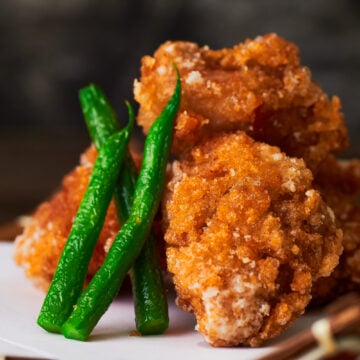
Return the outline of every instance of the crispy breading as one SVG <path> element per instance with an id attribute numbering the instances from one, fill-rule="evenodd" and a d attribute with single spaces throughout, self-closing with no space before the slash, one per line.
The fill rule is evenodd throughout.
<path id="1" fill-rule="evenodd" d="M 319 193 L 312 186 L 312 174 L 301 159 L 289 158 L 276 147 L 254 141 L 242 131 L 231 134 L 219 134 L 193 148 L 190 159 L 174 162 L 172 168 L 173 172 L 164 199 L 164 221 L 168 268 L 172 274 L 178 295 L 178 303 L 182 309 L 195 312 L 199 330 L 210 344 L 217 346 L 233 346 L 241 344 L 255 346 L 278 334 L 302 314 L 310 300 L 313 282 L 322 277 L 329 275 L 337 264 L 342 248 L 342 231 L 336 227 L 333 212 L 323 201 Z"/>
<path id="2" fill-rule="evenodd" d="M 343 242 L 344 250 L 341 256 L 339 265 L 333 272 L 330 277 L 321 279 L 315 284 L 313 292 L 314 302 L 320 303 L 329 301 L 342 294 L 352 290 L 360 290 L 360 206 L 359 202 L 360 188 L 360 160 L 358 159 L 337 161 L 334 157 L 330 156 L 321 166 L 318 173 L 315 178 L 315 185 L 321 193 L 324 199 L 333 210 L 339 224 L 343 231 Z"/>
<path id="3" fill-rule="evenodd" d="M 309 69 L 300 64 L 298 49 L 294 44 L 283 39 L 275 34 L 268 34 L 229 48 L 218 50 L 211 50 L 206 46 L 202 47 L 190 42 L 167 42 L 160 46 L 153 56 L 143 56 L 140 81 L 135 80 L 134 89 L 135 99 L 140 103 L 138 122 L 143 127 L 145 134 L 170 97 L 174 87 L 176 76 L 173 63 L 177 64 L 182 80 L 182 100 L 176 121 L 173 151 L 183 157 L 192 146 L 213 133 L 224 131 L 244 130 L 254 138 L 272 145 L 278 145 L 287 155 L 303 158 L 310 169 L 315 170 L 328 154 L 345 149 L 347 142 L 347 133 L 340 110 L 341 106 L 339 98 L 335 96 L 330 99 L 312 79 Z"/>
<path id="4" fill-rule="evenodd" d="M 97 154 L 95 147 L 90 147 L 81 157 L 81 164 L 64 177 L 62 184 L 62 188 L 54 194 L 50 200 L 40 204 L 33 215 L 29 218 L 29 222 L 25 227 L 23 233 L 16 238 L 15 245 L 14 257 L 17 264 L 23 267 L 27 275 L 34 283 L 38 287 L 44 290 L 47 290 L 54 274 L 59 259 L 72 225 L 73 220 L 87 187 L 89 179 Z M 107 249 L 119 230 L 119 226 L 117 221 L 114 204 L 111 202 L 106 216 L 105 223 L 96 246 L 89 266 L 88 277 L 92 277 L 103 262 Z"/>

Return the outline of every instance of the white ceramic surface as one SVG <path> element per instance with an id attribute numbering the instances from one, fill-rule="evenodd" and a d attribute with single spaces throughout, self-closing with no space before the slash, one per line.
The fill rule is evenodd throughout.
<path id="1" fill-rule="evenodd" d="M 171 300 L 170 304 L 170 326 L 167 332 L 161 336 L 138 337 L 129 335 L 135 329 L 133 307 L 131 297 L 119 298 L 115 301 L 96 327 L 88 342 L 80 342 L 66 339 L 60 335 L 47 333 L 36 324 L 36 320 L 44 295 L 41 291 L 35 289 L 25 277 L 23 271 L 15 265 L 12 259 L 12 243 L 0 243 L 0 285 L 1 289 L 0 302 L 0 354 L 24 355 L 54 359 L 121 360 L 143 359 L 150 360 L 166 359 L 177 360 L 191 359 L 202 360 L 222 359 L 231 360 L 246 360 L 255 359 L 273 350 L 272 346 L 258 349 L 238 348 L 213 348 L 204 341 L 201 335 L 194 330 L 195 322 L 192 315 L 178 310 Z M 299 321 L 281 337 L 283 338 L 310 324 L 314 317 L 305 316 Z"/>

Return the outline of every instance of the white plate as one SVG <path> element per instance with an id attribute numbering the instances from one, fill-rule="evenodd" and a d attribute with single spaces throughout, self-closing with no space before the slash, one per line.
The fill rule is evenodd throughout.
<path id="1" fill-rule="evenodd" d="M 32 285 L 24 276 L 23 270 L 17 267 L 12 260 L 12 243 L 0 243 L 0 286 L 1 290 L 0 301 L 0 359 L 2 354 L 13 355 L 24 355 L 56 359 L 78 359 L 97 360 L 101 358 L 106 360 L 135 359 L 155 360 L 160 359 L 182 360 L 186 359 L 209 360 L 223 358 L 227 360 L 254 359 L 271 351 L 275 348 L 271 346 L 257 349 L 241 348 L 213 348 L 206 343 L 201 335 L 194 330 L 195 322 L 192 315 L 181 311 L 170 301 L 170 327 L 164 335 L 156 336 L 139 337 L 130 335 L 134 328 L 134 319 L 133 306 L 131 298 L 120 298 L 115 301 L 94 330 L 88 342 L 80 342 L 66 339 L 61 335 L 47 333 L 35 323 L 45 294 L 36 289 Z M 283 334 L 282 339 L 307 326 L 313 321 L 314 317 L 307 316 L 302 318 Z"/>

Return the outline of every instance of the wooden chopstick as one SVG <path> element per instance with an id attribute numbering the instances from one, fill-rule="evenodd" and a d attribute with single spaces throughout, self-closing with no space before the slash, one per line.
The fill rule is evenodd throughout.
<path id="1" fill-rule="evenodd" d="M 354 329 L 359 330 L 360 326 L 360 296 L 353 294 L 351 299 L 351 303 L 349 306 L 343 305 L 349 302 L 349 297 L 341 298 L 336 302 L 339 310 L 324 318 L 329 322 L 331 333 L 335 335 Z M 317 343 L 316 337 L 314 335 L 311 328 L 302 331 L 285 340 L 278 345 L 278 348 L 271 353 L 260 358 L 257 360 L 286 360 L 297 354 L 306 350 Z M 357 303 L 353 303 L 357 297 Z"/>

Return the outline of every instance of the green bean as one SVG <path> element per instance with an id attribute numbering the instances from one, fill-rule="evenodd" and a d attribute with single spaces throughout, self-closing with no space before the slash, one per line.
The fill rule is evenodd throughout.
<path id="1" fill-rule="evenodd" d="M 94 84 L 90 84 L 90 85 L 80 90 L 79 97 L 80 102 L 86 125 L 92 141 L 98 150 L 106 141 L 109 136 L 110 136 L 120 128 L 115 112 L 110 105 L 108 100 L 102 90 Z M 129 117 L 134 118 L 133 110 L 128 105 Z"/>
<path id="2" fill-rule="evenodd" d="M 50 332 L 60 332 L 63 324 L 70 314 L 82 290 L 86 276 L 90 260 L 104 221 L 107 210 L 121 166 L 121 162 L 130 137 L 133 121 L 130 120 L 128 125 L 121 131 L 112 135 L 100 149 L 99 153 L 90 178 L 89 183 L 76 215 L 69 235 L 48 292 L 46 296 L 37 321 L 39 325 Z"/>
<path id="3" fill-rule="evenodd" d="M 162 277 L 161 269 L 159 265 L 156 243 L 156 238 L 150 235 L 146 241 L 147 245 L 143 246 L 142 250 L 130 272 L 133 294 L 134 294 L 135 316 L 136 327 L 139 332 L 144 335 L 162 334 L 168 327 L 169 323 L 167 300 Z"/>
<path id="4" fill-rule="evenodd" d="M 143 247 L 139 256 L 135 261 L 129 273 L 131 278 L 135 308 L 135 320 L 137 330 L 142 334 L 158 334 L 163 332 L 167 329 L 169 321 L 167 302 L 164 286 L 155 243 L 155 237 L 150 233 Z M 118 123 L 115 113 L 105 95 L 100 88 L 93 84 L 91 84 L 80 91 L 80 100 L 86 124 L 92 140 L 96 147 L 99 148 L 113 132 L 117 130 Z M 135 187 L 136 177 L 137 176 L 135 166 L 128 151 L 127 150 L 117 186 L 115 188 L 114 196 L 118 214 L 119 222 L 124 223 L 129 216 Z"/>
<path id="5" fill-rule="evenodd" d="M 173 123 L 181 99 L 181 87 L 179 75 L 178 76 L 175 90 L 173 95 L 159 116 L 151 127 L 145 142 L 142 166 L 137 181 L 130 216 L 124 224 L 116 237 L 106 257 L 104 262 L 80 297 L 71 315 L 61 328 L 65 337 L 80 340 L 86 340 L 102 315 L 107 309 L 116 295 L 121 284 L 130 267 L 139 254 L 150 229 L 153 219 L 158 207 L 163 189 L 166 165 L 169 151 L 171 146 Z"/>

